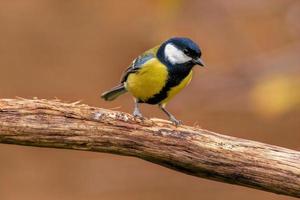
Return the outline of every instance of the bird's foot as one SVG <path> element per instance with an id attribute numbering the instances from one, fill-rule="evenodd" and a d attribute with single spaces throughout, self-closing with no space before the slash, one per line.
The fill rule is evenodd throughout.
<path id="1" fill-rule="evenodd" d="M 170 116 L 170 120 L 174 126 L 175 124 L 176 128 L 177 126 L 182 125 L 182 121 L 178 120 L 173 116 Z"/>
<path id="2" fill-rule="evenodd" d="M 143 120 L 144 118 L 139 110 L 134 110 L 133 115 L 135 119 L 139 119 Z"/>

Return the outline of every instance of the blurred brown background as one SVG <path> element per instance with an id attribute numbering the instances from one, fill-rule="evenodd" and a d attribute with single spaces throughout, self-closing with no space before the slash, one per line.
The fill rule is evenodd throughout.
<path id="1" fill-rule="evenodd" d="M 127 94 L 113 102 L 107 103 L 99 98 L 100 93 L 116 84 L 122 72 L 136 55 L 172 36 L 187 36 L 199 43 L 203 51 L 203 58 L 208 67 L 195 69 L 195 76 L 190 85 L 169 104 L 169 109 L 186 124 L 197 125 L 207 129 L 226 134 L 300 150 L 300 53 L 300 0 L 213 0 L 209 1 L 183 0 L 133 0 L 125 1 L 107 0 L 73 1 L 50 0 L 0 0 L 0 98 L 13 98 L 17 96 L 28 98 L 34 97 L 52 99 L 56 97 L 67 102 L 81 100 L 86 104 L 131 112 L 133 107 L 132 98 Z M 188 176 L 138 159 L 98 153 L 4 145 L 0 145 L 0 200 L 7 200 L 44 200 L 61 199 L 65 200 L 122 199 L 229 199 L 233 200 L 244 199 L 294 199 L 288 197 Z M 151 117 L 165 117 L 157 108 L 144 105 L 142 109 L 145 115 Z"/>

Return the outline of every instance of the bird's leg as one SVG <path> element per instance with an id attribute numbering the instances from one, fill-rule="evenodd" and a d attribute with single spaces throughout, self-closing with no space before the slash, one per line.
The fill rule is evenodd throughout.
<path id="1" fill-rule="evenodd" d="M 135 99 L 134 109 L 133 114 L 134 117 L 141 118 L 142 120 L 143 117 L 139 109 L 139 104 L 137 99 Z"/>
<path id="2" fill-rule="evenodd" d="M 160 104 L 159 103 L 159 108 L 168 116 L 170 121 L 176 126 L 177 126 L 181 124 L 183 123 L 181 121 L 176 119 L 171 113 L 167 111 L 164 105 Z"/>

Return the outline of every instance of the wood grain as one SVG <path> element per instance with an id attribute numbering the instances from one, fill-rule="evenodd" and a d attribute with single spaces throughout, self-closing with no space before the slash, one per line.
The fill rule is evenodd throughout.
<path id="1" fill-rule="evenodd" d="M 76 103 L 62 103 L 57 100 L 0 99 L 0 143 L 35 146 L 42 147 L 61 148 L 111 153 L 136 157 L 191 175 L 229 183 L 296 197 L 300 197 L 300 152 L 293 150 L 243 139 L 223 135 L 198 128 L 185 126 L 175 127 L 165 120 L 154 119 L 141 121 L 137 121 L 130 115 L 125 113 L 87 106 Z"/>

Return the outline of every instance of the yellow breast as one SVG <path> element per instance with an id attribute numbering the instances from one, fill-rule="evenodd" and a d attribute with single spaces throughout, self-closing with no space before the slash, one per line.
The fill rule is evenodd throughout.
<path id="1" fill-rule="evenodd" d="M 128 91 L 135 97 L 143 101 L 145 101 L 150 98 L 159 93 L 163 87 L 164 87 L 168 77 L 168 73 L 167 69 L 158 59 L 154 58 L 145 63 L 141 69 L 138 72 L 130 74 L 127 79 L 125 86 Z"/>
<path id="2" fill-rule="evenodd" d="M 171 99 L 185 87 L 189 84 L 192 78 L 192 71 L 190 71 L 190 73 L 184 78 L 180 84 L 176 86 L 171 88 L 168 92 L 167 98 L 161 101 L 161 104 L 165 104 Z"/>

